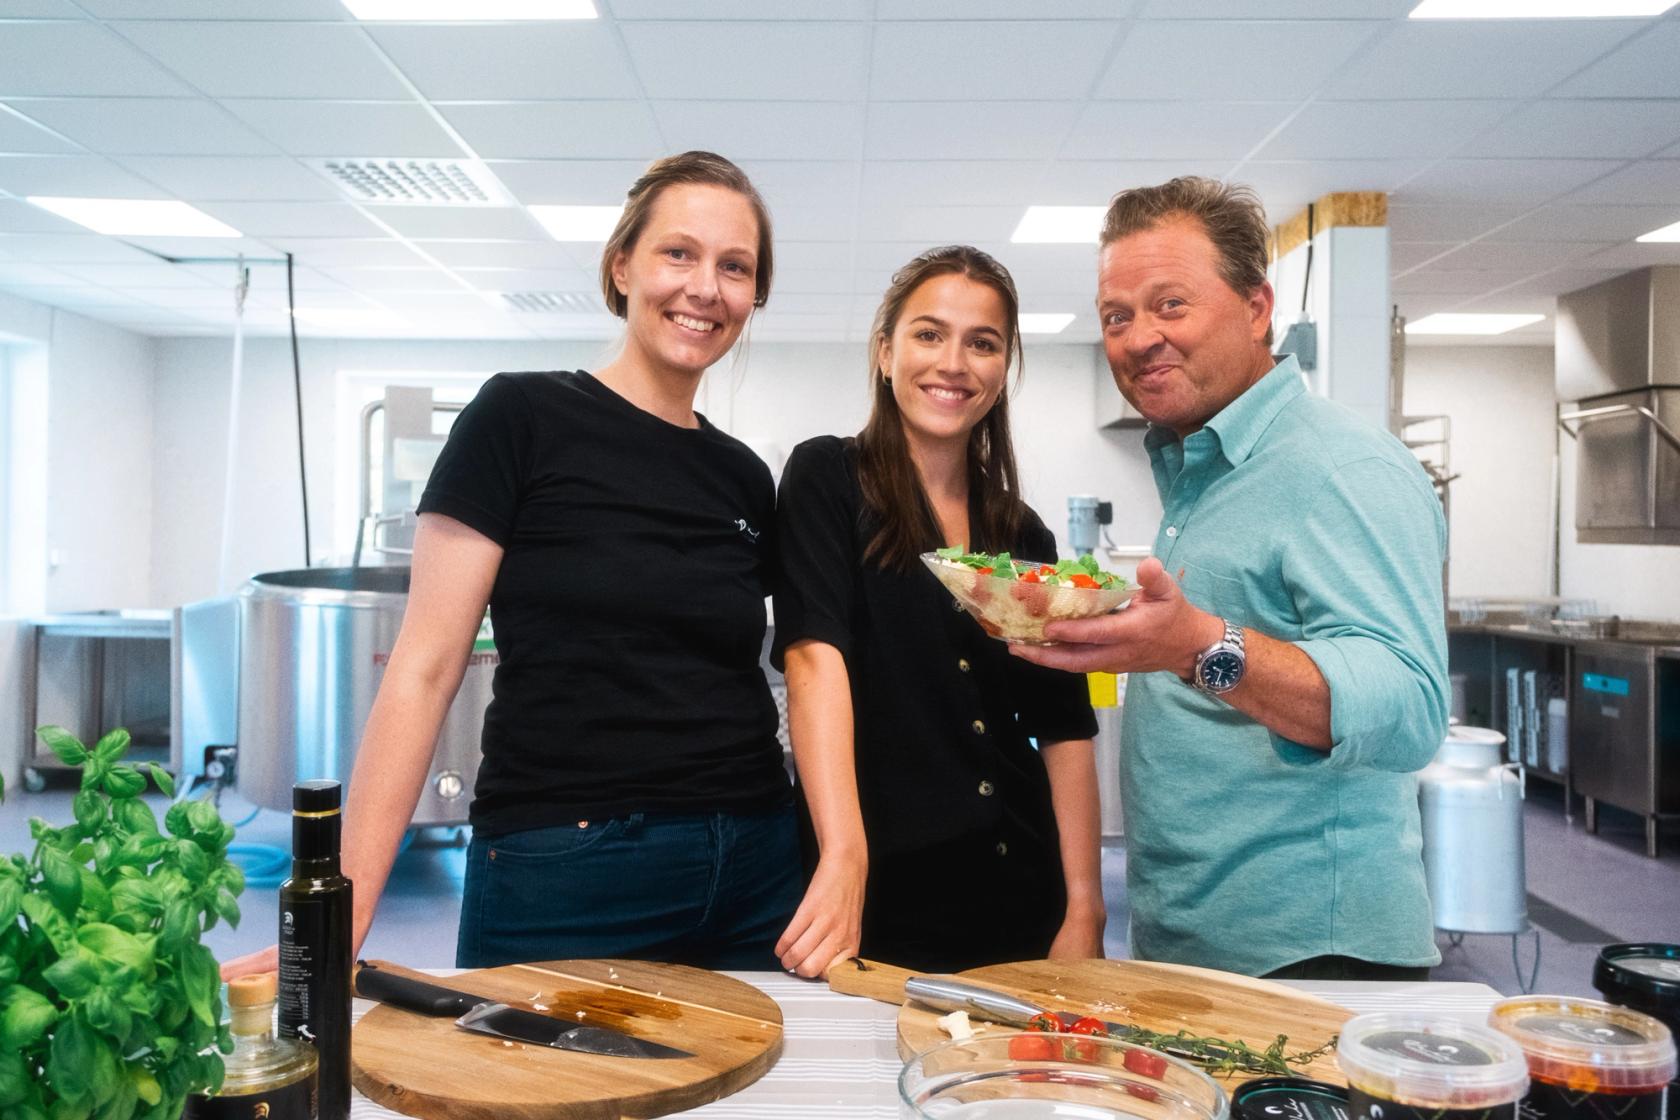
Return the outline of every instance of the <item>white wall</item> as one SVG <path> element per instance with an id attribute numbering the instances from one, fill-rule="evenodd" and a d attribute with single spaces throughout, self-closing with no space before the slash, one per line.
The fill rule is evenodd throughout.
<path id="1" fill-rule="evenodd" d="M 1451 469 L 1462 476 L 1451 486 L 1449 593 L 1450 597 L 1537 597 L 1551 595 L 1553 404 L 1553 350 L 1549 347 L 1413 347 L 1407 347 L 1403 403 L 1408 416 L 1445 414 L 1451 418 Z"/>
<path id="2" fill-rule="evenodd" d="M 214 596 L 216 590 L 232 347 L 228 340 L 158 340 L 152 504 L 155 512 L 150 599 L 160 606 Z M 1026 380 L 1012 404 L 1026 496 L 1060 537 L 1065 534 L 1067 494 L 1094 492 L 1115 502 L 1117 543 L 1151 540 L 1160 512 L 1138 430 L 1099 433 L 1091 414 L 1092 386 L 1102 360 L 1096 346 L 1029 344 Z M 866 415 L 864 360 L 859 344 L 753 343 L 741 368 L 721 366 L 710 375 L 697 406 L 716 424 L 774 455 L 815 434 L 856 432 Z M 605 347 L 599 343 L 304 341 L 301 350 L 313 546 L 318 558 L 328 551 L 337 522 L 357 516 L 334 501 L 334 438 L 337 371 L 451 372 L 598 366 Z M 257 339 L 246 343 L 235 516 L 234 580 L 257 571 L 300 566 L 303 562 L 289 344 L 284 339 Z"/>

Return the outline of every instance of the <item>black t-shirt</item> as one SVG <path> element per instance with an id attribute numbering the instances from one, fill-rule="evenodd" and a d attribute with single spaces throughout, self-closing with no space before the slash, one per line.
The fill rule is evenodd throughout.
<path id="1" fill-rule="evenodd" d="M 866 512 L 858 482 L 855 441 L 821 436 L 798 445 L 785 466 L 778 503 L 778 568 L 772 660 L 779 668 L 788 645 L 807 638 L 833 645 L 844 655 L 852 688 L 855 756 L 862 814 L 872 857 L 931 847 L 963 836 L 1029 834 L 1043 841 L 1037 847 L 1055 858 L 1055 827 L 1045 766 L 1028 737 L 1045 742 L 1091 738 L 1097 730 L 1084 677 L 1033 666 L 1009 655 L 1005 644 L 989 637 L 920 563 L 912 570 L 884 569 L 862 557 L 878 521 Z M 1009 551 L 1022 558 L 1054 559 L 1056 539 L 1030 509 L 1019 539 Z"/>
<path id="2" fill-rule="evenodd" d="M 767 467 L 745 445 L 700 418 L 699 429 L 683 429 L 641 410 L 582 371 L 502 373 L 490 379 L 456 420 L 417 509 L 456 518 L 504 547 L 489 606 L 500 661 L 482 733 L 483 757 L 469 818 L 477 831 L 489 835 L 635 811 L 738 811 L 763 807 L 787 796 L 774 704 L 759 662 L 766 622 L 764 606 L 773 554 L 773 484 Z"/>

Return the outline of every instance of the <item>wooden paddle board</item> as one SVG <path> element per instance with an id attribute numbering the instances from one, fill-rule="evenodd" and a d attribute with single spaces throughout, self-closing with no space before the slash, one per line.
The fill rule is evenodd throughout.
<path id="1" fill-rule="evenodd" d="M 387 1108 L 426 1120 L 615 1120 L 659 1116 L 709 1103 L 753 1083 L 772 1066 L 782 1051 L 782 1015 L 776 1003 L 759 990 L 730 977 L 686 966 L 617 960 L 573 960 L 504 966 L 437 978 L 384 962 L 374 962 L 382 969 L 548 1014 L 566 1021 L 605 1027 L 693 1052 L 692 1059 L 635 1059 L 599 1056 L 507 1041 L 458 1029 L 451 1018 L 429 1017 L 382 1004 L 369 1011 L 353 1029 L 352 1080 L 361 1093 Z"/>
<path id="2" fill-rule="evenodd" d="M 1291 1053 L 1316 1049 L 1333 1039 L 1353 1012 L 1288 987 L 1231 973 L 1186 966 L 1131 961 L 1071 960 L 1020 962 L 983 967 L 958 974 L 959 979 L 1028 999 L 1054 1012 L 1069 1012 L 1170 1034 L 1184 1029 L 1195 1035 L 1242 1041 L 1264 1051 L 1281 1034 L 1287 1036 L 1286 1049 Z M 903 981 L 913 974 L 892 966 L 853 960 L 832 965 L 828 981 L 835 990 L 903 1004 L 897 1020 L 898 1048 L 905 1059 L 950 1039 L 936 1023 L 941 1013 L 904 1001 Z M 1306 1065 L 1291 1066 L 1295 1075 L 1345 1085 L 1332 1051 Z M 1228 1079 L 1233 1082 L 1246 1081 L 1258 1075 L 1243 1072 Z"/>

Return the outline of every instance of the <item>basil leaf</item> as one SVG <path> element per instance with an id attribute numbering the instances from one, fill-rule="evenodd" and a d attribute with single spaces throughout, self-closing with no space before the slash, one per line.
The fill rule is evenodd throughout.
<path id="1" fill-rule="evenodd" d="M 105 792 L 113 798 L 123 799 L 135 797 L 145 789 L 146 779 L 139 771 L 129 766 L 115 766 L 104 776 L 103 785 Z"/>
<path id="2" fill-rule="evenodd" d="M 0 1000 L 0 1045 L 0 1052 L 20 1052 L 40 1039 L 59 1016 L 59 1010 L 49 999 L 32 989 L 21 985 L 12 985 Z"/>
<path id="3" fill-rule="evenodd" d="M 60 958 L 45 969 L 42 975 L 65 1000 L 80 999 L 87 996 L 97 988 L 100 978 L 99 970 L 94 962 L 87 954 L 78 952 Z"/>
<path id="4" fill-rule="evenodd" d="M 220 975 L 217 963 L 208 949 L 200 944 L 190 944 L 182 954 L 182 978 L 184 983 L 186 999 L 194 1017 L 201 1023 L 213 1029 L 217 1026 L 216 1006 L 219 1002 Z"/>
<path id="5" fill-rule="evenodd" d="M 125 729 L 119 728 L 111 731 L 101 737 L 95 745 L 92 752 L 95 757 L 107 763 L 115 763 L 127 750 L 131 740 L 129 732 Z"/>
<path id="6" fill-rule="evenodd" d="M 148 770 L 157 786 L 166 796 L 173 797 L 175 793 L 175 780 L 170 774 L 156 763 L 147 763 Z"/>
<path id="7" fill-rule="evenodd" d="M 60 761 L 67 766 L 79 766 L 89 757 L 86 748 L 63 727 L 48 725 L 36 729 L 36 733 Z"/>
<path id="8" fill-rule="evenodd" d="M 44 882 L 49 898 L 66 915 L 74 915 L 81 898 L 81 885 L 80 870 L 67 854 L 50 847 L 44 847 L 41 852 L 41 863 Z"/>

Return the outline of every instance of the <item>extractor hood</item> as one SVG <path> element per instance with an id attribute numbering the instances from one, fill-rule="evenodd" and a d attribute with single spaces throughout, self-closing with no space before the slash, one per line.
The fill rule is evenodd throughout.
<path id="1" fill-rule="evenodd" d="M 1680 544 L 1680 265 L 1644 268 L 1559 297 L 1556 324 L 1556 388 L 1561 402 L 1560 427 L 1578 443 L 1576 530 L 1581 543 Z"/>

